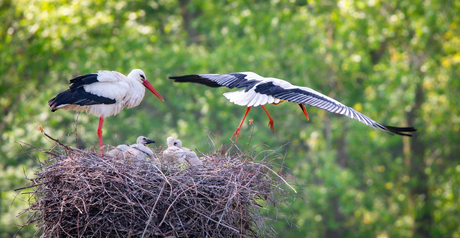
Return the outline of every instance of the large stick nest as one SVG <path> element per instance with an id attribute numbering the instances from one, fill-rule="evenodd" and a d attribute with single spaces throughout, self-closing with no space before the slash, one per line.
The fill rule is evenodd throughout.
<path id="1" fill-rule="evenodd" d="M 260 209 L 269 203 L 274 204 L 285 202 L 285 195 L 293 190 L 285 191 L 282 187 L 286 182 L 284 178 L 272 170 L 273 166 L 269 163 L 258 162 L 241 154 L 232 156 L 220 153 L 206 155 L 206 161 L 203 166 L 165 167 L 150 161 L 117 159 L 109 156 L 102 156 L 95 152 L 78 150 L 61 144 L 58 148 L 49 153 L 47 161 L 43 162 L 36 173 L 36 178 L 30 179 L 31 185 L 20 189 L 33 188 L 30 201 L 30 207 L 22 213 L 28 212 L 29 220 L 26 225 L 35 223 L 40 227 L 37 233 L 44 237 L 255 237 L 274 236 L 275 232 L 266 225 L 266 218 L 261 215 Z M 161 157 L 161 150 L 156 150 L 157 157 Z M 282 194 L 281 198 L 276 194 Z"/>

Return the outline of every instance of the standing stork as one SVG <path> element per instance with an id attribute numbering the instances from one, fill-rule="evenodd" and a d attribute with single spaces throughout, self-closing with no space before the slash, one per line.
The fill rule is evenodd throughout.
<path id="1" fill-rule="evenodd" d="M 168 77 L 176 82 L 190 82 L 202 84 L 211 87 L 219 87 L 224 86 L 230 88 L 245 88 L 238 91 L 224 93 L 223 95 L 230 101 L 238 105 L 247 107 L 246 112 L 241 122 L 231 138 L 236 137 L 236 142 L 240 133 L 240 129 L 248 113 L 252 107 L 262 106 L 269 119 L 269 127 L 274 133 L 274 121 L 269 114 L 264 105 L 268 103 L 277 105 L 285 101 L 293 102 L 298 104 L 302 110 L 307 120 L 310 120 L 304 105 L 309 105 L 335 113 L 344 115 L 357 120 L 371 127 L 394 134 L 405 136 L 413 136 L 408 132 L 413 132 L 417 130 L 412 127 L 395 127 L 383 125 L 374 121 L 365 115 L 343 104 L 308 87 L 302 87 L 296 86 L 284 80 L 268 77 L 264 77 L 252 72 L 238 72 L 240 73 L 218 74 L 196 74 Z"/>
<path id="2" fill-rule="evenodd" d="M 145 94 L 145 86 L 162 101 L 164 100 L 147 79 L 144 72 L 139 69 L 134 69 L 127 76 L 115 71 L 98 71 L 98 73 L 88 74 L 71 79 L 69 89 L 60 93 L 48 102 L 53 112 L 59 109 L 80 111 L 85 111 L 89 114 L 99 117 L 99 126 L 97 132 L 99 139 L 100 151 L 103 155 L 102 126 L 105 118 L 109 116 L 118 114 L 124 107 L 131 108 L 140 104 Z"/>

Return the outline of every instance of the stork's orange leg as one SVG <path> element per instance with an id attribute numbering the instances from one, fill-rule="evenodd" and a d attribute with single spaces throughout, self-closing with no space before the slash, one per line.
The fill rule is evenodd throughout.
<path id="1" fill-rule="evenodd" d="M 105 118 L 101 117 L 100 116 L 99 125 L 97 132 L 99 138 L 100 150 L 100 151 L 103 156 L 103 148 L 102 133 L 102 128 L 104 120 L 104 119 Z"/>
<path id="2" fill-rule="evenodd" d="M 262 107 L 265 111 L 269 119 L 269 123 L 268 125 L 270 128 L 273 134 L 274 132 L 274 120 L 273 120 L 264 106 L 263 104 Z"/>
<path id="3" fill-rule="evenodd" d="M 305 115 L 307 120 L 309 120 L 309 118 L 306 110 L 304 105 L 302 104 L 298 104 L 301 108 Z"/>
<path id="4" fill-rule="evenodd" d="M 235 142 L 237 142 L 238 137 L 240 134 L 240 128 L 241 128 L 244 121 L 247 115 L 251 108 L 252 107 L 247 107 L 246 113 L 245 114 L 241 122 L 231 138 L 235 137 L 236 136 Z"/>

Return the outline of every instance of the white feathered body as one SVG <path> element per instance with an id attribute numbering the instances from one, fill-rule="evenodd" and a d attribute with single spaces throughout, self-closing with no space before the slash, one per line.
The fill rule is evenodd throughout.
<path id="1" fill-rule="evenodd" d="M 117 114 L 126 107 L 131 108 L 139 105 L 141 102 L 145 94 L 145 87 L 140 81 L 136 79 L 140 74 L 144 75 L 143 71 L 139 69 L 135 69 L 127 76 L 115 71 L 100 71 L 96 74 L 87 75 L 87 79 L 94 75 L 97 75 L 96 80 L 94 80 L 89 83 L 80 85 L 83 90 L 78 87 L 72 88 L 62 93 L 55 98 L 56 105 L 53 109 L 75 110 L 80 112 L 85 111 L 89 114 L 105 118 L 109 116 Z M 86 76 L 81 76 L 82 78 Z"/>
<path id="2" fill-rule="evenodd" d="M 109 116 L 117 114 L 126 107 L 131 108 L 139 105 L 141 102 L 145 94 L 145 88 L 142 84 L 135 80 L 131 79 L 120 73 L 115 71 L 98 71 L 98 78 L 99 82 L 83 86 L 85 91 L 92 94 L 103 97 L 113 99 L 117 102 L 114 104 L 106 104 L 86 105 L 82 106 L 74 104 L 70 104 L 64 105 L 60 108 L 67 110 L 86 111 L 86 113 L 105 118 Z"/>

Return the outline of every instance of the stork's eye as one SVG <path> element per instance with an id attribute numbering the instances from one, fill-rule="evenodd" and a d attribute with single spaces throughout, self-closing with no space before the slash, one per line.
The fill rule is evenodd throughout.
<path id="1" fill-rule="evenodd" d="M 177 146 L 177 142 L 174 142 L 174 146 Z"/>
<path id="2" fill-rule="evenodd" d="M 141 79 L 144 80 L 145 80 L 145 76 L 141 74 L 140 75 Z"/>

